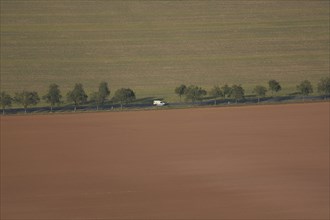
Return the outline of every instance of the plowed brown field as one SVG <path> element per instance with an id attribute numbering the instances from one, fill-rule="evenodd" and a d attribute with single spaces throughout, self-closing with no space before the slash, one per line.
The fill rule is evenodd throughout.
<path id="1" fill-rule="evenodd" d="M 154 219 L 329 219 L 329 103 L 317 103 L 315 104 L 292 104 L 288 105 L 190 109 L 180 110 L 50 115 L 1 117 L 1 218 L 6 219 L 15 218 L 26 219 Z"/>

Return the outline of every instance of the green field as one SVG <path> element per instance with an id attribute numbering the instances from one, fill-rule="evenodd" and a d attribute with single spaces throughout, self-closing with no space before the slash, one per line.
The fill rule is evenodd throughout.
<path id="1" fill-rule="evenodd" d="M 268 80 L 273 78 L 281 82 L 283 89 L 280 94 L 287 94 L 295 91 L 296 86 L 302 79 L 309 79 L 315 86 L 319 79 L 329 75 L 329 1 L 306 0 L 286 1 L 257 0 L 211 1 L 110 1 L 92 0 L 88 1 L 44 0 L 1 0 L 1 90 L 13 94 L 24 89 L 35 90 L 42 94 L 46 91 L 50 83 L 58 83 L 64 95 L 77 82 L 82 82 L 88 93 L 96 90 L 100 81 L 104 80 L 108 82 L 114 95 L 114 90 L 122 87 L 129 87 L 136 91 L 137 97 L 157 97 L 172 101 L 178 100 L 173 91 L 176 86 L 182 83 L 199 85 L 207 89 L 216 84 L 242 84 L 248 94 L 256 84 L 267 85 Z"/>

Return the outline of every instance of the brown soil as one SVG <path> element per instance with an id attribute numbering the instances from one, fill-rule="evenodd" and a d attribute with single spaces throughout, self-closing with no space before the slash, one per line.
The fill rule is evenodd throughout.
<path id="1" fill-rule="evenodd" d="M 1 117 L 1 218 L 6 219 L 14 218 L 27 219 L 84 219 L 89 218 L 120 219 L 320 219 L 329 219 L 329 103 L 317 103 L 315 104 L 303 104 L 176 110 L 78 114 Z"/>

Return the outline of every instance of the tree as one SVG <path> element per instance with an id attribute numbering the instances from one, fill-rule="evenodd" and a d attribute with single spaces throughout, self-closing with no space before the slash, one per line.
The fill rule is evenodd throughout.
<path id="1" fill-rule="evenodd" d="M 57 104 L 60 104 L 61 102 L 62 95 L 60 94 L 60 90 L 58 85 L 56 84 L 51 84 L 49 87 L 48 93 L 42 98 L 48 103 L 50 103 L 51 111 L 52 113 L 53 109 L 53 106 Z"/>
<path id="2" fill-rule="evenodd" d="M 107 83 L 103 81 L 99 84 L 99 88 L 97 92 L 93 92 L 90 96 L 90 100 L 96 104 L 97 108 L 97 110 L 99 109 L 99 105 L 103 105 L 106 99 L 110 94 L 110 90 Z"/>
<path id="3" fill-rule="evenodd" d="M 103 98 L 100 94 L 100 92 L 94 92 L 92 93 L 91 93 L 90 97 L 90 101 L 91 101 L 96 104 L 97 110 L 99 109 L 99 105 L 102 104 Z"/>
<path id="4" fill-rule="evenodd" d="M 226 96 L 229 96 L 231 92 L 231 88 L 226 84 L 225 85 L 221 87 L 223 93 L 223 97 L 225 100 Z"/>
<path id="5" fill-rule="evenodd" d="M 127 104 L 135 100 L 136 98 L 134 91 L 129 88 L 121 88 L 116 91 L 113 99 L 121 104 L 121 109 L 123 108 L 123 104 L 125 103 Z"/>
<path id="6" fill-rule="evenodd" d="M 282 89 L 279 82 L 275 80 L 271 80 L 268 82 L 269 88 L 272 92 L 272 96 L 275 91 L 276 93 L 280 91 Z"/>
<path id="7" fill-rule="evenodd" d="M 206 90 L 202 89 L 202 88 L 195 85 L 189 85 L 191 86 L 187 87 L 185 94 L 187 100 L 192 100 L 192 101 L 194 104 L 196 100 L 202 101 L 203 97 L 207 94 Z"/>
<path id="8" fill-rule="evenodd" d="M 103 82 L 100 83 L 99 86 L 98 94 L 100 99 L 100 104 L 103 105 L 106 99 L 110 94 L 110 90 L 108 86 L 108 83 L 103 81 Z"/>
<path id="9" fill-rule="evenodd" d="M 27 113 L 27 107 L 31 105 L 36 105 L 40 100 L 38 93 L 34 91 L 25 91 L 25 90 L 19 93 L 16 93 L 14 99 L 15 102 L 20 104 L 23 105 L 25 113 Z"/>
<path id="10" fill-rule="evenodd" d="M 1 91 L 0 98 L 0 102 L 2 109 L 2 113 L 4 116 L 5 112 L 5 108 L 7 107 L 10 107 L 12 103 L 12 99 L 10 95 L 3 91 L 2 93 Z"/>
<path id="11" fill-rule="evenodd" d="M 236 100 L 236 104 L 237 103 L 239 99 L 243 99 L 244 98 L 244 94 L 245 92 L 241 85 L 233 85 L 231 88 L 231 90 L 230 97 L 234 98 Z"/>
<path id="12" fill-rule="evenodd" d="M 253 91 L 256 95 L 258 98 L 258 104 L 260 101 L 260 97 L 264 97 L 265 96 L 267 91 L 266 87 L 259 85 L 257 85 L 254 89 Z"/>
<path id="13" fill-rule="evenodd" d="M 209 94 L 215 98 L 214 101 L 214 105 L 218 104 L 217 103 L 217 98 L 221 96 L 223 96 L 223 92 L 220 88 L 219 86 L 214 86 L 209 93 Z"/>
<path id="14" fill-rule="evenodd" d="M 83 85 L 79 83 L 76 83 L 73 90 L 68 92 L 67 95 L 67 100 L 74 103 L 74 110 L 75 112 L 78 105 L 82 104 L 87 101 L 87 97 L 88 97 L 85 92 L 83 88 Z"/>
<path id="15" fill-rule="evenodd" d="M 184 95 L 187 88 L 186 85 L 183 84 L 181 85 L 180 86 L 175 88 L 175 92 L 178 96 L 179 94 L 180 100 L 181 103 L 181 99 L 182 95 Z"/>
<path id="16" fill-rule="evenodd" d="M 303 101 L 305 101 L 305 96 L 307 96 L 311 93 L 313 92 L 313 88 L 311 82 L 307 80 L 302 81 L 298 86 L 297 84 L 297 88 L 300 94 L 301 93 L 303 96 Z"/>
<path id="17" fill-rule="evenodd" d="M 318 90 L 319 93 L 325 96 L 325 98 L 330 95 L 330 77 L 325 77 L 327 78 L 323 78 L 319 81 L 317 90 Z"/>

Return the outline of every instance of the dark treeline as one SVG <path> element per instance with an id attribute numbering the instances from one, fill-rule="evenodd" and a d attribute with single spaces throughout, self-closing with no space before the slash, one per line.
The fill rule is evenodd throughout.
<path id="1" fill-rule="evenodd" d="M 195 85 L 188 86 L 181 84 L 180 86 L 176 87 L 174 91 L 180 98 L 180 102 L 182 102 L 182 97 L 194 103 L 197 101 L 201 101 L 205 98 L 207 94 L 214 99 L 214 103 L 216 106 L 218 98 L 222 98 L 224 100 L 229 98 L 235 101 L 236 103 L 240 100 L 245 100 L 245 91 L 241 85 L 235 85 L 229 86 L 226 84 L 221 87 L 217 85 L 215 86 L 208 92 L 202 88 Z M 268 87 L 261 85 L 254 86 L 253 93 L 257 98 L 259 103 L 261 98 L 265 97 L 268 91 L 270 91 L 273 98 L 282 88 L 279 82 L 275 80 L 270 80 L 268 83 Z M 323 96 L 326 97 L 330 95 L 330 77 L 322 78 L 317 85 L 317 92 Z M 310 81 L 306 80 L 297 85 L 297 94 L 299 94 L 304 98 L 312 93 L 313 93 L 313 87 Z"/>
<path id="2" fill-rule="evenodd" d="M 120 105 L 121 110 L 125 104 L 126 105 L 133 102 L 136 98 L 135 92 L 129 88 L 123 88 L 116 90 L 111 100 L 109 98 L 111 92 L 107 82 L 101 82 L 99 85 L 98 90 L 87 95 L 81 83 L 76 83 L 73 89 L 67 93 L 64 101 L 58 84 L 50 84 L 47 93 L 40 98 L 38 92 L 25 90 L 15 93 L 14 98 L 4 91 L 1 91 L 0 98 L 0 102 L 3 114 L 5 114 L 5 109 L 12 106 L 12 102 L 22 106 L 26 114 L 29 107 L 37 105 L 41 99 L 48 103 L 52 113 L 54 107 L 66 103 L 73 104 L 73 111 L 76 111 L 79 106 L 89 103 L 96 107 L 96 111 L 107 102 L 111 101 Z M 245 99 L 245 91 L 242 85 L 235 84 L 230 86 L 226 84 L 221 87 L 217 85 L 208 91 L 196 85 L 191 85 L 187 86 L 183 84 L 175 88 L 174 92 L 180 97 L 180 104 L 182 101 L 182 97 L 184 97 L 186 101 L 190 101 L 194 104 L 202 101 L 207 98 L 213 100 L 216 106 L 218 99 L 227 100 L 231 100 L 237 103 L 240 101 Z M 261 98 L 266 97 L 267 92 L 271 92 L 272 97 L 276 96 L 278 92 L 282 90 L 282 88 L 279 82 L 275 80 L 270 80 L 267 87 L 262 85 L 258 85 L 254 87 L 253 92 L 259 103 Z M 297 94 L 302 96 L 303 100 L 314 91 L 311 82 L 307 80 L 303 81 L 297 85 Z M 317 85 L 317 92 L 325 98 L 330 95 L 330 77 L 327 77 L 320 80 Z"/>
<path id="3" fill-rule="evenodd" d="M 73 104 L 73 110 L 76 111 L 77 107 L 81 105 L 85 104 L 89 101 L 95 105 L 98 111 L 100 105 L 102 105 L 107 101 L 110 94 L 110 90 L 107 82 L 101 82 L 99 85 L 98 90 L 92 93 L 88 96 L 85 91 L 81 83 L 76 83 L 73 89 L 69 91 L 66 95 L 66 99 L 67 103 Z M 24 108 L 24 112 L 27 113 L 28 106 L 35 106 L 40 102 L 40 98 L 37 92 L 33 91 L 24 90 L 21 92 L 15 93 L 14 97 L 12 97 L 8 94 L 2 90 L 0 97 L 0 101 L 2 109 L 2 113 L 5 114 L 5 109 L 11 106 L 13 102 L 19 104 Z M 51 84 L 46 94 L 41 98 L 49 104 L 51 113 L 53 111 L 53 107 L 64 103 L 62 95 L 58 84 Z M 128 88 L 121 88 L 116 91 L 112 101 L 120 103 L 122 109 L 123 104 L 127 104 L 135 100 L 135 95 L 134 91 Z"/>

